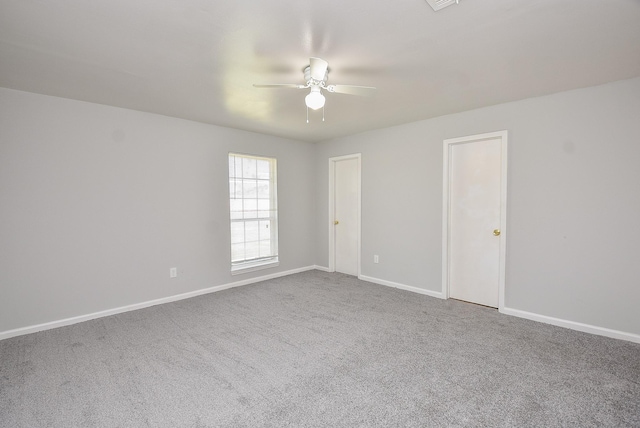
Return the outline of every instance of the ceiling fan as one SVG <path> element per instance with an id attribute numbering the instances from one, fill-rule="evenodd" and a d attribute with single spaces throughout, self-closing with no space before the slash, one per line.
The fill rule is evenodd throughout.
<path id="1" fill-rule="evenodd" d="M 324 107 L 325 103 L 325 98 L 321 90 L 325 90 L 332 93 L 336 93 L 365 96 L 374 95 L 376 87 L 345 85 L 327 85 L 328 75 L 329 71 L 328 66 L 328 62 L 319 58 L 311 57 L 309 66 L 304 69 L 304 77 L 306 84 L 254 84 L 253 86 L 259 88 L 283 88 L 306 89 L 310 90 L 309 94 L 305 96 L 305 103 L 307 107 L 316 110 Z M 307 112 L 307 123 L 309 122 L 308 117 L 308 109 Z"/>

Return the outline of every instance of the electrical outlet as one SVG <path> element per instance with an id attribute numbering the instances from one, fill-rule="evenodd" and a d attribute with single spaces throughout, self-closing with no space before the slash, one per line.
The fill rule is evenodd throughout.
<path id="1" fill-rule="evenodd" d="M 379 257 L 378 255 L 374 255 L 374 263 L 377 263 L 375 264 L 379 263 Z"/>
<path id="2" fill-rule="evenodd" d="M 170 269 L 170 278 L 176 278 L 177 276 L 177 268 L 175 267 L 171 268 Z"/>

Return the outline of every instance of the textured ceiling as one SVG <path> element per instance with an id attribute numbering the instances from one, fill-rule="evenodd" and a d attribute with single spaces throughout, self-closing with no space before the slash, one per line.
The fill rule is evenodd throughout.
<path id="1" fill-rule="evenodd" d="M 0 0 L 0 86 L 144 111 L 307 141 L 317 141 L 514 100 L 640 76 L 640 0 L 463 0 L 436 13 L 424 0 L 365 1 L 205 0 Z M 253 83 L 304 83 L 302 71 L 311 55 L 329 61 L 329 84 L 352 84 L 378 87 L 376 97 L 368 98 L 328 93 L 323 123 L 321 111 L 311 113 L 307 125 L 303 89 L 254 89 Z"/>

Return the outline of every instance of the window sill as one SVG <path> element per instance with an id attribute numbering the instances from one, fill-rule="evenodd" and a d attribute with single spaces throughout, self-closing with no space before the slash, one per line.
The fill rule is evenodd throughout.
<path id="1" fill-rule="evenodd" d="M 279 260 L 269 260 L 269 261 L 247 264 L 239 266 L 231 266 L 231 275 L 237 275 L 256 271 L 275 267 L 279 266 Z"/>

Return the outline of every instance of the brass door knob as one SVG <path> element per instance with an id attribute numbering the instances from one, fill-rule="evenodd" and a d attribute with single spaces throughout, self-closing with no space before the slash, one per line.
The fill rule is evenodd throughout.
<path id="1" fill-rule="evenodd" d="M 339 223 L 339 221 L 335 220 L 334 223 L 334 225 L 338 225 Z"/>
<path id="2" fill-rule="evenodd" d="M 493 231 L 493 235 L 495 236 L 499 236 L 501 233 L 502 232 L 498 229 L 496 229 Z"/>

